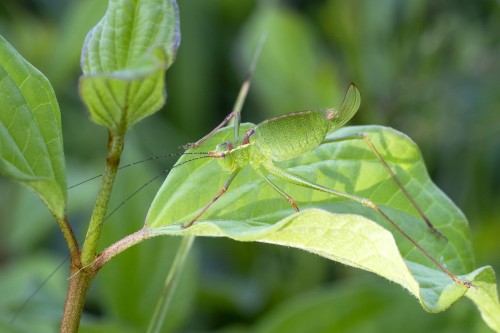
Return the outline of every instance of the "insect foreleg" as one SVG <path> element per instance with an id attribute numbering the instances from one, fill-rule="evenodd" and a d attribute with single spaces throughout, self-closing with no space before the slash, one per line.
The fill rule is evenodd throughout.
<path id="1" fill-rule="evenodd" d="M 191 220 L 188 224 L 184 225 L 181 226 L 182 229 L 186 229 L 193 225 L 200 217 L 200 216 L 206 212 L 208 208 L 226 192 L 231 183 L 234 179 L 240 170 L 238 169 L 231 173 L 229 177 L 224 184 L 215 197 L 197 214 L 196 217 Z"/>
<path id="2" fill-rule="evenodd" d="M 401 181 L 392 170 L 380 153 L 371 140 L 365 133 L 358 133 L 353 135 L 342 137 L 329 139 L 325 139 L 322 144 L 326 143 L 330 143 L 349 140 L 356 140 L 363 139 L 364 141 L 377 158 L 384 168 L 412 205 L 433 233 L 440 238 L 447 239 L 430 221 L 423 211 L 411 195 L 408 190 Z"/>
<path id="3" fill-rule="evenodd" d="M 356 202 L 373 210 L 387 222 L 391 225 L 404 237 L 409 241 L 441 270 L 455 282 L 462 285 L 469 287 L 473 284 L 469 282 L 461 280 L 452 273 L 438 261 L 426 250 L 421 246 L 409 235 L 403 230 L 373 202 L 367 199 L 339 191 L 311 182 L 308 180 L 271 164 L 264 164 L 264 168 L 270 172 L 271 174 L 284 181 L 308 188 L 331 194 L 337 196 Z"/>

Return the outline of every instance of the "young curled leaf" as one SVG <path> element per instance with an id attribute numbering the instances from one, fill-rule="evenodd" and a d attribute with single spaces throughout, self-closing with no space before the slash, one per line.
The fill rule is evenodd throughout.
<path id="1" fill-rule="evenodd" d="M 169 66 L 173 63 L 180 41 L 179 18 L 176 0 L 111 0 L 107 12 L 100 22 L 90 31 L 85 41 L 82 54 L 81 65 L 84 74 L 80 80 L 80 93 L 90 113 L 91 119 L 98 124 L 108 127 L 112 132 L 123 133 L 135 123 L 160 109 L 165 104 L 165 94 L 164 75 Z"/>
<path id="2" fill-rule="evenodd" d="M 4 38 L 0 36 L 0 173 L 10 178 L 20 182 L 37 192 L 43 202 L 47 205 L 54 215 L 60 218 L 64 217 L 66 204 L 66 181 L 60 113 L 54 92 L 46 77 L 23 58 Z"/>

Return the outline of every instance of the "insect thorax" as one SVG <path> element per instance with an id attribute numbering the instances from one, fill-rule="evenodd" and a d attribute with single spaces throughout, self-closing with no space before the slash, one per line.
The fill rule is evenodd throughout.
<path id="1" fill-rule="evenodd" d="M 218 161 L 222 168 L 227 172 L 232 172 L 236 170 L 242 168 L 249 163 L 250 149 L 250 144 L 243 144 L 244 138 L 243 136 L 235 140 L 224 142 L 216 146 L 215 155 L 219 155 Z"/>

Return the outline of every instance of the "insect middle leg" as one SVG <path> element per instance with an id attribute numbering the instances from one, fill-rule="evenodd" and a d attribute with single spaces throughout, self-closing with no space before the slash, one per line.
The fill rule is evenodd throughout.
<path id="1" fill-rule="evenodd" d="M 325 139 L 321 144 L 331 143 L 349 140 L 357 140 L 362 139 L 367 145 L 393 180 L 400 189 L 417 212 L 424 221 L 431 231 L 433 233 L 440 238 L 447 239 L 430 221 L 430 220 L 426 215 L 421 208 L 413 198 L 408 190 L 401 181 L 392 170 L 373 143 L 369 137 L 364 133 L 357 133 L 352 135 L 336 138 L 329 139 Z"/>

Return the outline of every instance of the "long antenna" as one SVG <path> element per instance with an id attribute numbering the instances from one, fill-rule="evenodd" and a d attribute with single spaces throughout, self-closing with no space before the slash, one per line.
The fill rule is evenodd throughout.
<path id="1" fill-rule="evenodd" d="M 119 168 L 121 169 L 144 162 L 165 157 L 176 156 L 184 154 L 195 155 L 204 155 L 187 160 L 175 165 L 170 168 L 166 169 L 148 181 L 123 200 L 103 219 L 102 223 L 109 219 L 113 214 L 129 200 L 146 187 L 157 179 L 164 175 L 169 173 L 173 169 L 189 162 L 205 158 L 212 158 L 205 152 L 195 152 L 191 153 L 182 153 L 168 154 L 156 156 L 140 161 L 130 163 Z M 14 323 L 14 322 L 27 305 L 33 298 L 46 284 L 52 277 L 67 261 L 71 257 L 68 255 L 61 262 L 45 279 L 28 298 L 27 297 L 10 320 L 10 324 Z M 88 181 L 98 178 L 103 175 L 98 175 L 74 185 L 68 188 L 73 188 Z M 85 267 L 83 267 L 67 279 L 71 279 L 83 269 L 93 264 L 93 262 Z"/>
<path id="2" fill-rule="evenodd" d="M 154 160 L 162 158 L 177 156 L 186 155 L 208 155 L 208 153 L 206 152 L 179 152 L 175 153 L 172 153 L 155 156 L 145 159 L 127 164 L 119 167 L 118 170 L 121 170 L 135 165 Z M 72 189 L 85 183 L 96 179 L 102 177 L 102 173 L 97 175 L 79 182 L 75 184 L 68 187 L 68 189 Z"/>
<path id="3" fill-rule="evenodd" d="M 105 221 L 109 219 L 115 212 L 139 192 L 161 176 L 166 174 L 175 168 L 190 162 L 201 159 L 208 158 L 213 158 L 209 155 L 204 155 L 206 156 L 202 156 L 190 159 L 175 165 L 173 167 L 166 169 L 159 174 L 149 180 L 117 205 L 103 220 L 100 225 L 103 225 Z M 87 265 L 82 267 L 67 279 L 69 280 L 79 274 L 82 270 L 87 268 L 93 265 L 95 260 Z M 98 260 L 98 258 L 95 259 Z"/>
<path id="4" fill-rule="evenodd" d="M 146 187 L 157 179 L 164 175 L 168 173 L 173 169 L 180 166 L 193 161 L 206 158 L 213 158 L 209 155 L 206 155 L 198 157 L 187 160 L 175 165 L 170 168 L 166 169 L 152 178 L 142 185 L 126 198 L 119 203 L 103 220 L 101 224 L 105 222 L 108 219 L 121 207 L 129 200 Z"/>
<path id="5" fill-rule="evenodd" d="M 58 265 L 44 280 L 31 294 L 29 297 L 27 297 L 18 309 L 14 314 L 9 323 L 9 324 L 13 324 L 14 322 L 24 309 L 26 306 L 33 298 L 47 283 L 60 268 L 69 260 L 70 256 L 69 253 Z"/>

